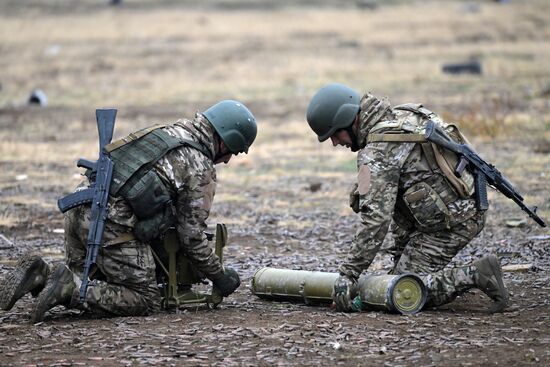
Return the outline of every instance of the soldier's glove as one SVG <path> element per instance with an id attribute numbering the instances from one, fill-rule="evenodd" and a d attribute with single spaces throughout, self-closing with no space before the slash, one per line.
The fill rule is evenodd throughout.
<path id="1" fill-rule="evenodd" d="M 212 279 L 214 289 L 220 294 L 224 297 L 226 297 L 233 293 L 240 285 L 240 278 L 238 274 L 234 269 L 225 266 L 225 270 L 211 276 L 211 281 Z"/>
<path id="2" fill-rule="evenodd" d="M 357 309 L 353 305 L 354 292 L 356 284 L 356 281 L 344 275 L 340 275 L 335 282 L 332 294 L 332 298 L 336 305 L 336 310 L 346 312 L 356 311 Z"/>
<path id="3" fill-rule="evenodd" d="M 355 213 L 359 213 L 360 210 L 359 205 L 359 200 L 358 185 L 356 182 L 349 193 L 349 204 L 352 209 Z"/>

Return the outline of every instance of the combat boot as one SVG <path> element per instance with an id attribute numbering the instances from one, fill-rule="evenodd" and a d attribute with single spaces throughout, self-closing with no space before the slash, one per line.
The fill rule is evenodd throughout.
<path id="1" fill-rule="evenodd" d="M 504 284 L 502 277 L 502 270 L 499 261 L 495 255 L 489 255 L 473 262 L 473 266 L 478 270 L 474 274 L 474 279 L 476 286 L 490 297 L 495 302 L 490 310 L 491 313 L 502 312 L 508 304 L 509 298 L 508 291 Z"/>
<path id="2" fill-rule="evenodd" d="M 17 301 L 26 294 L 30 292 L 33 297 L 36 297 L 44 287 L 50 271 L 48 264 L 38 255 L 27 253 L 19 260 L 14 270 L 7 274 L 5 278 L 0 281 L 0 308 L 4 310 L 10 310 Z"/>
<path id="3" fill-rule="evenodd" d="M 78 294 L 78 285 L 76 284 L 74 275 L 66 265 L 60 264 L 49 278 L 45 288 L 36 300 L 31 320 L 32 323 L 42 322 L 45 312 L 58 305 L 62 305 L 69 307 L 74 303 L 76 303 L 76 298 Z"/>

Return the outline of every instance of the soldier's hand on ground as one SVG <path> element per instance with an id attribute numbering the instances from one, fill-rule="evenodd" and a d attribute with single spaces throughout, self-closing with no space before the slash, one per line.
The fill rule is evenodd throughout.
<path id="1" fill-rule="evenodd" d="M 233 293 L 240 285 L 240 278 L 238 274 L 233 268 L 225 267 L 224 271 L 213 275 L 211 279 L 213 283 L 214 289 L 218 292 L 224 297 L 226 297 Z"/>
<path id="2" fill-rule="evenodd" d="M 346 312 L 350 312 L 354 310 L 352 303 L 353 299 L 353 289 L 355 285 L 355 281 L 344 275 L 340 275 L 335 282 L 332 295 L 333 300 L 335 303 L 337 311 Z"/>

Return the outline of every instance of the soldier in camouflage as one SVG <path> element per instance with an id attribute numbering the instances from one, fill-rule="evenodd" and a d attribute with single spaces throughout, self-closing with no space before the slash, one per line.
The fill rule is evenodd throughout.
<path id="1" fill-rule="evenodd" d="M 314 94 L 307 111 L 307 121 L 321 143 L 330 138 L 334 146 L 342 145 L 357 153 L 358 180 L 350 195 L 350 205 L 361 217 L 362 227 L 356 234 L 346 261 L 339 268 L 340 276 L 334 284 L 333 298 L 339 311 L 353 311 L 351 300 L 356 296 L 351 293 L 354 285 L 362 272 L 368 268 L 379 250 L 388 230 L 393 233 L 395 244 L 391 250 L 395 260 L 392 274 L 415 273 L 421 275 L 428 289 L 427 307 L 440 305 L 450 302 L 468 289 L 479 288 L 493 300 L 490 312 L 500 312 L 507 306 L 508 293 L 502 279 L 501 268 L 497 258 L 491 254 L 467 266 L 444 269 L 451 259 L 483 229 L 486 213 L 476 209 L 472 175 L 467 171 L 460 180 L 445 171 L 440 158 L 450 154 L 422 139 L 422 134 L 428 121 L 432 121 L 451 132 L 456 128 L 445 123 L 439 116 L 418 104 L 408 104 L 392 107 L 387 100 L 381 100 L 369 93 L 362 97 L 349 87 L 339 84 L 329 84 Z"/>
<path id="2" fill-rule="evenodd" d="M 212 281 L 214 287 L 222 296 L 229 296 L 240 284 L 238 273 L 229 267 L 223 268 L 217 256 L 209 246 L 204 232 L 215 192 L 216 184 L 215 164 L 228 163 L 232 156 L 247 151 L 255 138 L 257 130 L 255 118 L 243 104 L 235 101 L 225 100 L 196 115 L 193 120 L 183 119 L 169 125 L 158 125 L 139 131 L 108 145 L 115 166 L 111 188 L 120 189 L 115 196 L 111 189 L 102 247 L 99 251 L 94 272 L 83 303 L 77 302 L 85 256 L 90 216 L 90 205 L 83 205 L 65 212 L 65 238 L 66 262 L 53 269 L 39 256 L 31 254 L 24 255 L 14 269 L 0 283 L 0 307 L 8 311 L 17 300 L 29 292 L 37 298 L 32 316 L 32 322 L 41 322 L 46 311 L 57 305 L 88 310 L 96 314 L 120 316 L 151 314 L 160 308 L 160 296 L 155 273 L 155 264 L 150 245 L 151 241 L 159 237 L 170 227 L 175 227 L 181 248 L 197 269 Z M 139 173 L 141 178 L 125 186 L 124 180 L 137 172 L 131 167 L 137 161 L 150 163 L 150 169 Z M 158 142 L 163 141 L 176 141 L 167 147 Z M 77 190 L 88 186 L 83 184 Z"/>

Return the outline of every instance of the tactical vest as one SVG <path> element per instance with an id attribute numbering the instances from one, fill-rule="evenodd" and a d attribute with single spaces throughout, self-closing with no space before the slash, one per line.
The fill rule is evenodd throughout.
<path id="1" fill-rule="evenodd" d="M 109 144 L 105 148 L 114 163 L 113 177 L 110 188 L 110 195 L 124 198 L 132 208 L 138 220 L 134 228 L 134 235 L 139 239 L 146 242 L 164 232 L 171 224 L 173 215 L 170 194 L 168 189 L 153 169 L 154 164 L 171 150 L 184 146 L 189 146 L 198 150 L 211 159 L 211 152 L 206 147 L 195 141 L 172 136 L 162 128 L 168 125 L 155 125 L 136 132 Z"/>
<path id="2" fill-rule="evenodd" d="M 442 181 L 435 175 L 412 186 L 403 193 L 403 201 L 413 216 L 419 228 L 424 231 L 429 232 L 437 231 L 449 227 L 454 220 L 450 214 L 447 205 L 459 198 L 465 199 L 471 197 L 474 192 L 474 178 L 470 171 L 464 170 L 459 178 L 455 175 L 454 170 L 458 162 L 458 155 L 426 140 L 425 135 L 425 121 L 436 120 L 442 127 L 452 140 L 461 144 L 468 144 L 468 142 L 455 125 L 443 123 L 436 114 L 419 104 L 405 104 L 394 107 L 394 109 L 412 112 L 423 117 L 424 123 L 418 125 L 412 123 L 406 119 L 395 121 L 381 121 L 372 128 L 367 137 L 367 142 L 391 142 L 414 143 L 420 144 L 423 153 L 432 172 L 445 178 L 450 188 L 442 187 Z"/>

